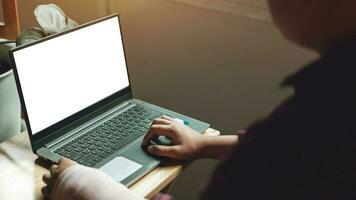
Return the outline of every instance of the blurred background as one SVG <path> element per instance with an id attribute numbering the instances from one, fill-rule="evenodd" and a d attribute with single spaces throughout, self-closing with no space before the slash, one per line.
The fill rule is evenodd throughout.
<path id="1" fill-rule="evenodd" d="M 81 23 L 87 22 L 106 15 L 117 12 L 121 15 L 122 25 L 130 74 L 134 92 L 136 97 L 191 116 L 210 123 L 213 128 L 220 130 L 222 134 L 233 134 L 236 130 L 245 128 L 250 124 L 266 115 L 282 100 L 291 94 L 291 90 L 279 88 L 279 84 L 286 76 L 317 57 L 316 54 L 291 44 L 285 40 L 274 25 L 268 20 L 240 15 L 235 12 L 227 12 L 180 3 L 177 1 L 163 0 L 18 0 L 18 6 L 21 31 L 37 25 L 33 16 L 33 9 L 40 4 L 54 3 L 60 6 L 69 17 Z M 217 162 L 209 160 L 201 160 L 195 162 L 176 180 L 170 192 L 178 199 L 197 199 L 199 193 Z M 101 37 L 91 39 L 88 43 L 100 42 Z"/>

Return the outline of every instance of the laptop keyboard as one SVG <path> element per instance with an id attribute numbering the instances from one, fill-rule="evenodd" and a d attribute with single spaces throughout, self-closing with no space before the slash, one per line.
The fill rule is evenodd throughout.
<path id="1" fill-rule="evenodd" d="M 58 154 L 73 160 L 81 164 L 91 167 L 102 161 L 127 144 L 137 138 L 148 132 L 153 120 L 162 114 L 139 105 L 135 105 L 135 106 L 125 111 L 106 121 L 77 138 L 54 151 Z"/>

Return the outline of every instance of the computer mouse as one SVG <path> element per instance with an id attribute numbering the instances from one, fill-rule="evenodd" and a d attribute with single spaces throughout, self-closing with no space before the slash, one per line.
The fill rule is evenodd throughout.
<path id="1" fill-rule="evenodd" d="M 152 138 L 150 142 L 152 146 L 153 145 L 157 145 L 172 146 L 173 144 L 172 140 L 169 138 L 165 136 L 160 136 Z"/>

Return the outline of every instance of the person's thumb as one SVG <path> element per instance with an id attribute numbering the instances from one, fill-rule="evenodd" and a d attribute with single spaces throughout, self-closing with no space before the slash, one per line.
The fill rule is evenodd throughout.
<path id="1" fill-rule="evenodd" d="M 175 146 L 171 146 L 155 145 L 150 145 L 147 149 L 149 153 L 159 156 L 174 158 L 176 158 L 177 152 L 177 150 Z"/>

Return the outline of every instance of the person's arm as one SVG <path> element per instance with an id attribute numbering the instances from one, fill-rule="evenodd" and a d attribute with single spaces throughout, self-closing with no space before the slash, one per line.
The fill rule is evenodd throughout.
<path id="1" fill-rule="evenodd" d="M 113 180 L 113 179 L 102 172 L 100 170 L 79 165 L 69 159 L 63 158 L 58 165 L 52 166 L 50 170 L 51 174 L 44 175 L 43 180 L 46 185 L 42 190 L 42 192 L 46 198 L 50 198 L 54 200 L 99 200 L 103 199 L 110 200 L 122 199 L 129 200 L 143 200 L 144 198 L 138 196 L 123 185 Z"/>
<path id="2" fill-rule="evenodd" d="M 236 135 L 227 135 L 223 136 L 214 136 L 210 137 L 208 136 L 203 138 L 201 148 L 198 152 L 198 158 L 211 158 L 218 159 L 218 160 L 223 158 L 228 154 L 238 141 L 238 136 Z"/>
<path id="3" fill-rule="evenodd" d="M 238 139 L 238 135 L 222 136 L 204 136 L 190 128 L 177 122 L 175 122 L 172 118 L 164 116 L 164 117 L 155 120 L 148 133 L 145 135 L 142 146 L 146 148 L 150 153 L 155 155 L 173 158 L 181 160 L 186 160 L 203 158 L 207 158 L 220 159 L 230 152 L 231 148 L 237 143 Z M 172 146 L 154 145 L 150 145 L 150 140 L 153 138 L 161 135 L 166 136 L 172 139 L 173 144 Z"/>

